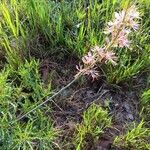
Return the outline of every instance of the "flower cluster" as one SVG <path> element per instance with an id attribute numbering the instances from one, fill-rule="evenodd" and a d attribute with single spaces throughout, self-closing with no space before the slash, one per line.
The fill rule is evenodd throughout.
<path id="1" fill-rule="evenodd" d="M 98 78 L 99 74 L 99 73 L 96 69 L 96 65 L 99 63 L 105 63 L 105 64 L 109 62 L 110 62 L 114 65 L 117 65 L 116 61 L 117 59 L 117 57 L 116 57 L 114 52 L 110 51 L 105 51 L 105 48 L 101 48 L 97 46 L 93 47 L 88 53 L 88 54 L 83 57 L 82 58 L 83 66 L 76 66 L 77 70 L 79 71 L 77 75 L 76 73 L 76 77 L 77 77 L 82 74 L 83 75 L 89 75 L 91 76 L 93 80 Z"/>
<path id="2" fill-rule="evenodd" d="M 88 54 L 83 57 L 82 58 L 83 66 L 77 66 L 78 73 L 77 73 L 75 77 L 77 77 L 81 75 L 89 75 L 94 79 L 92 80 L 97 79 L 98 75 L 99 77 L 99 72 L 95 69 L 98 67 L 96 67 L 98 63 L 106 63 L 110 62 L 114 65 L 117 65 L 116 60 L 117 62 L 117 58 L 112 50 L 115 47 L 121 47 L 119 48 L 125 47 L 129 47 L 130 43 L 130 42 L 128 39 L 128 35 L 132 30 L 132 28 L 135 32 L 138 29 L 139 25 L 136 20 L 138 17 L 139 19 L 139 14 L 137 11 L 136 7 L 134 5 L 124 10 L 123 10 L 120 12 L 119 13 L 115 12 L 115 16 L 113 21 L 108 22 L 107 26 L 104 32 L 107 36 L 106 39 L 107 43 L 101 48 L 98 46 L 93 47 L 88 53 Z"/>
<path id="3" fill-rule="evenodd" d="M 119 13 L 115 12 L 115 16 L 113 21 L 108 22 L 107 28 L 105 29 L 104 33 L 110 35 L 111 35 L 111 39 L 113 42 L 112 47 L 129 47 L 130 42 L 129 42 L 128 38 L 128 34 L 132 31 L 132 28 L 135 32 L 138 29 L 139 25 L 136 19 L 140 18 L 139 17 L 139 13 L 134 5 L 125 10 L 123 10 L 120 12 Z"/>

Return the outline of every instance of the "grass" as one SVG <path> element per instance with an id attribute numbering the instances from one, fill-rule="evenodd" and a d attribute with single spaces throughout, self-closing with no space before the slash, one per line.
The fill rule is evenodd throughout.
<path id="1" fill-rule="evenodd" d="M 150 90 L 146 90 L 143 94 L 142 96 L 142 100 L 143 104 L 148 104 L 149 106 L 150 96 Z"/>
<path id="2" fill-rule="evenodd" d="M 150 82 L 148 81 L 150 81 L 148 77 L 147 83 L 147 87 L 144 91 L 141 97 L 141 104 L 143 108 L 143 114 L 144 118 L 146 121 L 148 127 L 149 127 L 150 117 L 150 93 L 149 84 Z"/>
<path id="3" fill-rule="evenodd" d="M 38 63 L 33 59 L 30 63 L 26 61 L 26 63 L 18 68 L 18 71 L 12 69 L 14 68 L 8 66 L 1 72 L 0 77 L 0 106 L 0 111 L 1 118 L 0 125 L 0 136 L 1 148 L 6 149 L 34 149 L 36 148 L 47 149 L 54 146 L 53 142 L 57 135 L 57 131 L 53 128 L 53 124 L 51 119 L 44 113 L 46 109 L 48 114 L 49 108 L 46 106 L 42 107 L 42 109 L 37 111 L 30 115 L 25 118 L 19 122 L 12 122 L 15 120 L 21 115 L 33 107 L 37 103 L 41 101 L 43 97 L 50 93 L 50 88 L 44 89 L 38 73 Z M 12 79 L 13 77 L 13 81 L 11 81 Z"/>
<path id="4" fill-rule="evenodd" d="M 91 138 L 89 139 L 95 139 L 99 137 L 99 136 L 103 134 L 105 129 L 111 126 L 111 118 L 109 116 L 107 111 L 102 109 L 101 106 L 94 104 L 93 104 L 84 112 L 83 116 L 83 120 L 81 124 L 77 125 L 76 129 L 77 131 L 75 132 L 77 132 L 75 136 L 75 140 L 76 150 L 80 150 L 84 148 L 86 143 L 86 138 L 89 137 Z"/>
<path id="5" fill-rule="evenodd" d="M 134 124 L 134 125 L 133 129 L 129 129 L 127 133 L 123 135 L 117 136 L 114 141 L 114 145 L 124 148 L 133 150 L 135 149 L 140 150 L 144 149 L 145 150 L 149 150 L 150 148 L 150 142 L 149 144 L 150 136 L 150 130 L 149 128 L 145 128 L 144 125 L 144 121 L 142 121 L 137 125 Z"/>
<path id="6" fill-rule="evenodd" d="M 17 122 L 15 120 L 37 106 L 45 100 L 47 96 L 52 95 L 54 91 L 51 78 L 46 86 L 40 74 L 41 58 L 50 57 L 58 58 L 64 56 L 61 63 L 65 62 L 67 57 L 73 57 L 81 59 L 89 50 L 92 47 L 96 45 L 102 46 L 105 42 L 106 35 L 103 32 L 106 25 L 114 16 L 114 12 L 126 7 L 127 2 L 136 3 L 141 17 L 139 20 L 140 24 L 139 30 L 130 36 L 131 44 L 131 49 L 125 48 L 118 48 L 114 50 L 118 58 L 118 65 L 106 64 L 98 66 L 103 81 L 108 84 L 113 84 L 117 85 L 126 84 L 136 78 L 141 74 L 149 74 L 150 58 L 150 25 L 149 13 L 150 11 L 150 5 L 149 0 L 135 0 L 134 2 L 130 0 L 89 0 L 85 1 L 79 0 L 0 0 L 0 119 L 0 149 L 21 149 L 25 150 L 32 149 L 60 149 L 58 140 L 61 133 L 55 126 L 55 119 L 50 115 L 54 110 L 50 103 L 44 105 Z M 106 131 L 104 130 L 113 125 L 113 120 L 109 113 L 100 106 L 93 104 L 84 111 L 81 123 L 77 123 L 72 142 L 76 150 L 83 149 L 87 143 L 87 137 L 90 135 L 94 142 Z M 140 111 L 143 110 L 140 120 L 144 120 L 139 123 L 135 122 L 134 127 L 127 129 L 126 133 L 115 138 L 114 145 L 118 147 L 129 149 L 149 149 L 150 145 L 148 141 L 150 134 L 149 128 L 150 114 L 150 94 L 149 81 L 148 79 L 146 89 L 143 89 L 143 93 L 140 100 Z M 11 123 L 15 122 L 11 127 Z M 52 68 L 49 77 L 53 70 Z M 75 76 L 71 74 L 69 76 Z"/>

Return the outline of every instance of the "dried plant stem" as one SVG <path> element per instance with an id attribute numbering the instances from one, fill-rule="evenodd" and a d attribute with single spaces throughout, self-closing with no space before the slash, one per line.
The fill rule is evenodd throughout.
<path id="1" fill-rule="evenodd" d="M 52 96 L 48 98 L 44 101 L 38 105 L 36 106 L 32 109 L 20 117 L 18 118 L 14 121 L 9 124 L 12 124 L 22 119 L 29 114 L 39 108 L 45 104 L 49 101 L 54 101 L 52 99 L 59 95 L 61 93 L 69 87 L 76 81 L 81 77 L 81 75 L 76 78 L 73 79 L 75 80 L 73 80 L 68 84 L 53 95 Z"/>

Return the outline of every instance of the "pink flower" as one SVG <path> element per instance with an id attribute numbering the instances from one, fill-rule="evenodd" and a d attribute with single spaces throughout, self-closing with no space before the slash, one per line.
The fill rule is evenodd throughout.
<path id="1" fill-rule="evenodd" d="M 124 10 L 120 12 L 119 13 L 115 12 L 115 16 L 114 23 L 116 25 L 120 25 L 123 21 L 125 17 L 125 15 L 126 15 Z"/>
<path id="2" fill-rule="evenodd" d="M 117 65 L 116 61 L 117 59 L 117 57 L 116 57 L 114 52 L 110 51 L 107 51 L 105 54 L 105 63 L 110 62 L 114 65 Z"/>
<path id="3" fill-rule="evenodd" d="M 82 60 L 85 65 L 90 65 L 95 63 L 95 59 L 94 54 L 93 56 L 91 52 L 87 52 L 89 53 L 83 57 L 82 56 Z"/>
<path id="4" fill-rule="evenodd" d="M 140 17 L 139 18 L 139 13 L 136 8 L 135 5 L 132 5 L 128 10 L 127 16 L 126 17 L 126 21 L 125 19 L 127 26 L 128 26 L 135 30 L 137 30 L 139 26 L 138 22 L 134 19 L 139 19 Z"/>
<path id="5" fill-rule="evenodd" d="M 77 78 L 81 75 L 86 75 L 91 76 L 93 81 L 99 77 L 99 72 L 94 69 L 90 68 L 82 68 L 82 66 L 76 66 L 76 67 L 78 71 L 78 72 L 75 76 L 75 78 Z"/>
<path id="6" fill-rule="evenodd" d="M 113 39 L 114 41 L 113 46 L 116 47 L 129 47 L 129 43 L 130 43 L 128 39 L 128 34 L 130 33 L 130 29 L 133 29 L 135 31 L 138 29 L 139 25 L 137 21 L 134 19 L 138 19 L 139 17 L 139 12 L 137 12 L 137 10 L 135 6 L 134 5 L 130 7 L 125 11 L 124 10 L 120 12 L 119 13 L 115 12 L 115 16 L 113 21 L 108 22 L 107 28 L 105 29 L 104 33 L 107 34 L 111 34 L 112 41 Z"/>
<path id="7" fill-rule="evenodd" d="M 129 41 L 127 37 L 125 36 L 123 36 L 119 38 L 118 41 L 118 47 L 122 47 L 121 48 L 125 47 L 129 47 Z"/>
<path id="8" fill-rule="evenodd" d="M 101 61 L 105 56 L 104 48 L 101 48 L 97 46 L 96 46 L 90 50 L 93 51 L 95 53 L 95 57 L 99 59 L 100 63 Z"/>
<path id="9" fill-rule="evenodd" d="M 139 27 L 139 26 L 138 22 L 134 21 L 132 18 L 128 20 L 127 25 L 130 26 L 135 32 Z"/>
<path id="10" fill-rule="evenodd" d="M 100 47 L 96 45 L 97 46 L 95 46 L 90 50 L 95 53 L 95 52 L 99 51 Z"/>
<path id="11" fill-rule="evenodd" d="M 128 10 L 128 14 L 131 18 L 135 19 L 136 18 L 140 18 L 139 15 L 139 11 L 138 13 L 137 9 L 135 5 L 132 5 Z"/>
<path id="12" fill-rule="evenodd" d="M 91 76 L 93 80 L 97 79 L 99 75 L 99 72 L 94 68 L 100 63 L 106 63 L 110 62 L 114 65 L 117 65 L 117 58 L 114 52 L 109 50 L 113 48 L 113 47 L 117 47 L 121 48 L 125 47 L 129 47 L 130 43 L 129 39 L 128 41 L 128 36 L 132 29 L 135 31 L 138 29 L 139 25 L 136 19 L 140 18 L 139 17 L 139 13 L 138 13 L 136 8 L 134 5 L 125 10 L 124 10 L 120 12 L 115 12 L 113 21 L 108 22 L 107 26 L 104 32 L 106 35 L 107 33 L 106 41 L 105 39 L 106 42 L 102 48 L 98 46 L 93 47 L 88 53 L 88 54 L 83 57 L 82 56 L 83 65 L 84 63 L 83 67 L 81 66 L 77 66 L 78 73 L 77 73 L 76 77 L 78 77 L 82 75 L 89 75 Z"/>
<path id="13" fill-rule="evenodd" d="M 75 78 L 77 78 L 81 75 L 84 75 L 86 70 L 81 66 L 79 65 L 80 66 L 76 65 L 76 70 L 77 68 L 78 72 L 75 76 Z"/>
<path id="14" fill-rule="evenodd" d="M 113 45 L 115 47 L 121 47 L 121 48 L 125 47 L 129 47 L 128 33 L 130 33 L 129 30 L 125 30 L 125 29 L 121 31 L 120 32 Z M 113 37 L 114 39 L 116 35 L 113 35 Z"/>
<path id="15" fill-rule="evenodd" d="M 91 70 L 88 70 L 84 73 L 87 75 L 91 76 L 92 77 L 92 81 L 93 81 L 99 77 L 99 72 L 94 69 L 89 69 Z"/>

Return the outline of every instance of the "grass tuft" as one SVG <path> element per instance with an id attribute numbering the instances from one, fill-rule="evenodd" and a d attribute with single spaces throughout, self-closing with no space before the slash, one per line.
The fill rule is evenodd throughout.
<path id="1" fill-rule="evenodd" d="M 75 142 L 76 150 L 84 149 L 83 148 L 86 143 L 86 138 L 89 134 L 91 140 L 92 139 L 96 138 L 101 135 L 107 127 L 110 127 L 111 123 L 111 118 L 109 116 L 107 111 L 102 109 L 101 106 L 94 104 L 93 104 L 84 112 L 83 116 L 83 120 L 81 124 L 78 124 L 76 128 L 77 132 L 75 136 Z"/>
<path id="2" fill-rule="evenodd" d="M 134 150 L 134 149 L 141 150 L 149 150 L 150 148 L 150 129 L 145 127 L 144 126 L 144 121 L 141 121 L 138 125 L 134 124 L 134 128 L 133 129 L 129 129 L 129 130 L 126 134 L 122 135 L 116 137 L 114 141 L 114 145 L 118 147 L 122 147 L 122 148 Z"/>

